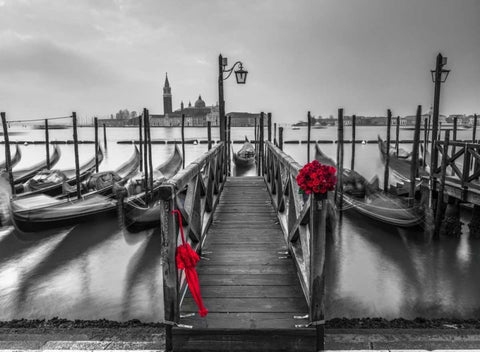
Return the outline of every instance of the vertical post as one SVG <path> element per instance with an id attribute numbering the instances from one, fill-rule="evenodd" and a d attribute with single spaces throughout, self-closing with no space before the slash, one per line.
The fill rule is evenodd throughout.
<path id="1" fill-rule="evenodd" d="M 224 99 L 223 82 L 223 58 L 221 54 L 219 56 L 218 68 L 219 70 L 218 82 L 219 92 L 219 110 L 220 139 L 221 141 L 225 141 L 225 103 Z"/>
<path id="2" fill-rule="evenodd" d="M 144 131 L 144 179 L 145 195 L 145 199 L 148 204 L 148 199 L 149 195 L 148 188 L 149 173 L 148 166 L 148 136 L 147 117 L 146 108 L 143 109 Z"/>
<path id="3" fill-rule="evenodd" d="M 8 130 L 6 119 L 6 115 L 4 111 L 0 113 L 1 116 L 3 129 L 5 145 L 5 152 L 6 170 L 8 174 L 9 180 L 10 185 L 12 190 L 12 195 L 15 195 L 15 189 L 12 171 L 11 162 L 11 154 L 9 141 Z"/>
<path id="4" fill-rule="evenodd" d="M 185 114 L 182 114 L 181 127 L 181 135 L 182 153 L 182 167 L 185 168 L 185 138 L 184 134 L 185 124 Z"/>
<path id="5" fill-rule="evenodd" d="M 107 149 L 107 140 L 106 127 L 105 123 L 103 123 L 103 127 L 104 141 L 104 147 L 106 151 Z"/>
<path id="6" fill-rule="evenodd" d="M 415 193 L 416 179 L 418 172 L 417 167 L 418 169 L 418 159 L 419 143 L 420 135 L 421 119 L 422 109 L 421 105 L 418 105 L 417 110 L 415 124 L 415 129 L 413 143 L 413 148 L 411 160 L 410 179 L 410 186 L 409 197 L 413 199 L 415 197 Z"/>
<path id="7" fill-rule="evenodd" d="M 398 158 L 399 154 L 399 134 L 400 120 L 400 116 L 397 116 L 396 121 L 396 155 Z"/>
<path id="8" fill-rule="evenodd" d="M 454 117 L 453 133 L 452 140 L 455 141 L 457 140 L 457 136 L 458 122 L 458 118 L 456 117 Z M 452 157 L 455 153 L 456 151 L 456 147 L 454 144 L 452 147 Z M 452 167 L 451 174 L 452 176 L 455 175 L 455 172 Z"/>
<path id="9" fill-rule="evenodd" d="M 95 147 L 95 169 L 98 174 L 99 170 L 99 166 L 98 153 L 99 148 L 98 135 L 98 118 L 96 117 L 94 117 L 94 129 Z"/>
<path id="10" fill-rule="evenodd" d="M 47 169 L 50 169 L 50 161 L 49 144 L 50 146 L 49 137 L 49 128 L 48 119 L 45 119 L 45 135 L 46 153 L 46 163 Z"/>
<path id="11" fill-rule="evenodd" d="M 355 165 L 355 157 L 356 139 L 356 115 L 352 115 L 352 148 L 351 165 L 351 169 L 353 172 Z"/>
<path id="12" fill-rule="evenodd" d="M 278 147 L 277 140 L 277 123 L 274 123 L 274 145 L 277 145 Z"/>
<path id="13" fill-rule="evenodd" d="M 147 108 L 146 110 L 146 118 L 148 137 L 148 157 L 149 177 L 149 188 L 152 193 L 153 191 L 153 172 L 152 153 L 152 149 L 151 130 L 149 114 L 149 110 Z"/>
<path id="14" fill-rule="evenodd" d="M 166 333 L 166 342 L 165 351 L 173 351 L 173 336 L 172 331 L 173 323 L 179 321 L 178 283 L 178 273 L 175 258 L 177 242 L 177 236 L 178 232 L 175 219 L 171 213 L 175 208 L 175 195 L 173 186 L 166 184 L 160 186 L 160 207 L 160 219 L 161 249 L 161 256 L 163 284 L 164 314 L 164 320 L 171 323 L 165 325 Z"/>
<path id="15" fill-rule="evenodd" d="M 283 150 L 283 127 L 279 127 L 279 149 L 282 150 Z"/>
<path id="16" fill-rule="evenodd" d="M 307 120 L 307 162 L 310 162 L 310 147 L 311 129 L 311 115 L 310 111 L 308 111 L 307 118 L 308 122 Z"/>
<path id="17" fill-rule="evenodd" d="M 258 166 L 259 164 L 258 171 L 258 176 L 260 176 L 263 174 L 262 169 L 263 171 L 264 162 L 263 158 L 264 150 L 263 151 L 264 143 L 264 112 L 261 112 L 260 116 L 259 127 L 259 136 L 260 134 L 259 143 L 259 159 Z"/>
<path id="18" fill-rule="evenodd" d="M 271 142 L 272 140 L 272 115 L 270 111 L 267 115 L 268 134 L 268 141 Z"/>
<path id="19" fill-rule="evenodd" d="M 211 150 L 212 146 L 211 131 L 211 121 L 208 121 L 207 124 L 207 130 L 208 146 L 208 150 Z"/>
<path id="20" fill-rule="evenodd" d="M 326 232 L 327 206 L 328 201 L 325 196 L 327 194 L 312 194 L 310 198 L 310 261 L 309 265 L 310 269 L 310 290 L 309 294 L 310 298 L 310 309 L 309 314 L 310 320 L 316 328 L 316 351 L 322 351 L 324 348 L 324 311 L 325 289 L 325 264 Z"/>
<path id="21" fill-rule="evenodd" d="M 337 122 L 338 124 L 337 128 L 338 132 L 337 145 L 337 175 L 338 179 L 337 186 L 335 189 L 335 201 L 339 204 L 341 209 L 343 200 L 342 198 L 343 190 L 343 155 L 344 133 L 343 110 L 343 108 L 338 108 L 338 118 Z M 340 191 L 340 195 L 338 194 L 338 190 Z"/>
<path id="22" fill-rule="evenodd" d="M 474 119 L 472 135 L 472 143 L 475 143 L 476 137 L 477 121 L 477 114 L 474 114 Z"/>
<path id="23" fill-rule="evenodd" d="M 437 139 L 438 128 L 439 116 L 439 107 L 440 97 L 441 83 L 442 77 L 443 57 L 441 53 L 438 53 L 436 60 L 436 66 L 434 76 L 434 100 L 432 122 L 432 134 L 431 157 L 431 169 L 434 170 L 437 168 L 438 158 L 438 151 L 435 147 L 435 142 Z"/>
<path id="24" fill-rule="evenodd" d="M 422 154 L 423 162 L 423 170 L 427 169 L 426 168 L 427 161 L 426 159 L 428 144 L 428 118 L 425 118 L 424 121 L 424 138 L 423 147 L 424 145 L 423 152 L 423 156 Z"/>
<path id="25" fill-rule="evenodd" d="M 227 127 L 227 149 L 228 147 L 227 153 L 228 175 L 231 175 L 231 116 L 228 116 L 227 119 L 228 126 Z"/>
<path id="26" fill-rule="evenodd" d="M 385 160 L 384 182 L 384 192 L 388 192 L 389 182 L 389 172 L 390 150 L 390 136 L 391 122 L 392 114 L 390 109 L 388 109 L 387 112 L 387 134 Z"/>
<path id="27" fill-rule="evenodd" d="M 80 177 L 79 155 L 78 146 L 77 122 L 77 120 L 76 111 L 72 113 L 73 125 L 73 130 L 74 150 L 75 160 L 76 180 L 76 184 L 77 198 L 79 199 L 81 198 Z"/>
<path id="28" fill-rule="evenodd" d="M 442 158 L 441 169 L 441 176 L 436 209 L 434 231 L 434 238 L 438 239 L 440 232 L 440 228 L 444 214 L 444 206 L 443 202 L 445 185 L 447 164 L 447 160 L 449 143 L 450 130 L 445 130 L 445 139 Z"/>
<path id="29" fill-rule="evenodd" d="M 140 163 L 139 161 L 140 166 L 139 168 L 141 173 L 143 170 L 143 147 L 142 128 L 142 120 L 143 116 L 141 114 L 138 118 L 139 130 L 139 145 Z"/>

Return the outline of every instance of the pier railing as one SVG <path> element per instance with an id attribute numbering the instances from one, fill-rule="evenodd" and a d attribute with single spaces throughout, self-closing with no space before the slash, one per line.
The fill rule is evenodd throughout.
<path id="1" fill-rule="evenodd" d="M 476 181 L 476 188 L 478 188 L 478 180 L 480 177 L 480 144 L 476 143 L 468 143 L 457 141 L 450 141 L 447 139 L 444 141 L 436 141 L 436 147 L 442 158 L 442 163 L 434 170 L 433 175 L 438 177 L 442 171 L 442 164 L 444 164 L 445 169 L 450 168 L 453 178 L 458 179 L 463 189 L 468 188 L 473 185 L 473 182 Z"/>
<path id="2" fill-rule="evenodd" d="M 167 344 L 171 342 L 171 327 L 179 322 L 179 308 L 186 289 L 186 282 L 183 276 L 179 275 L 176 267 L 175 256 L 180 233 L 177 218 L 170 213 L 177 208 L 181 213 L 186 239 L 195 251 L 200 253 L 206 233 L 212 221 L 214 212 L 225 183 L 225 144 L 221 142 L 179 172 L 160 187 L 160 201 L 161 233 L 162 241 L 161 254 L 163 273 L 164 311 L 165 322 L 167 326 Z"/>
<path id="3" fill-rule="evenodd" d="M 265 159 L 263 171 L 266 183 L 279 219 L 288 247 L 289 254 L 293 257 L 304 294 L 309 306 L 309 317 L 311 325 L 323 330 L 324 316 L 325 252 L 326 223 L 328 199 L 319 194 L 307 196 L 299 194 L 299 188 L 295 179 L 302 166 L 282 151 L 272 143 L 267 141 L 265 145 Z"/>

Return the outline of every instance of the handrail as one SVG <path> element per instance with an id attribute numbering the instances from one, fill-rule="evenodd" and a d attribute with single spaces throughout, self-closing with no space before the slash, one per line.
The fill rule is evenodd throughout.
<path id="1" fill-rule="evenodd" d="M 299 188 L 296 181 L 296 177 L 302 167 L 292 158 L 286 154 L 272 143 L 267 141 L 265 145 L 265 158 L 264 177 L 286 241 L 288 249 L 294 260 L 304 295 L 309 306 L 309 312 L 310 324 L 323 329 L 324 319 L 325 275 L 325 250 L 327 211 L 329 204 L 327 194 L 323 195 L 317 194 L 308 196 L 299 194 Z M 321 333 L 317 329 L 317 334 Z"/>
<path id="2" fill-rule="evenodd" d="M 213 215 L 226 180 L 225 166 L 225 143 L 223 141 L 198 158 L 159 187 L 160 202 L 161 236 L 161 256 L 163 276 L 164 310 L 164 321 L 166 325 L 166 350 L 172 350 L 172 326 L 179 323 L 180 315 L 180 305 L 187 287 L 185 279 L 178 271 L 176 266 L 175 257 L 179 236 L 178 219 L 171 214 L 172 210 L 178 209 L 181 213 L 186 239 L 193 249 L 201 254 L 201 249 L 205 239 L 205 235 L 213 219 Z"/>

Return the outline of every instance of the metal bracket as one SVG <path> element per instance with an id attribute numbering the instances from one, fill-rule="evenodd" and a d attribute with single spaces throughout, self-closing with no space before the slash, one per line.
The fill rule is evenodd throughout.
<path id="1" fill-rule="evenodd" d="M 163 324 L 174 326 L 181 328 L 189 329 L 193 329 L 193 326 L 191 325 L 182 324 L 169 321 L 163 321 Z"/>

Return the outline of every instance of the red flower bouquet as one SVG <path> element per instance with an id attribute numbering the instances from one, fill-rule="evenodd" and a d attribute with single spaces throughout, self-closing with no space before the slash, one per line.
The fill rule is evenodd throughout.
<path id="1" fill-rule="evenodd" d="M 336 168 L 331 166 L 321 164 L 316 160 L 306 164 L 300 171 L 296 178 L 297 183 L 300 188 L 299 193 L 303 194 L 320 193 L 322 194 L 334 190 L 337 181 L 336 172 Z"/>

